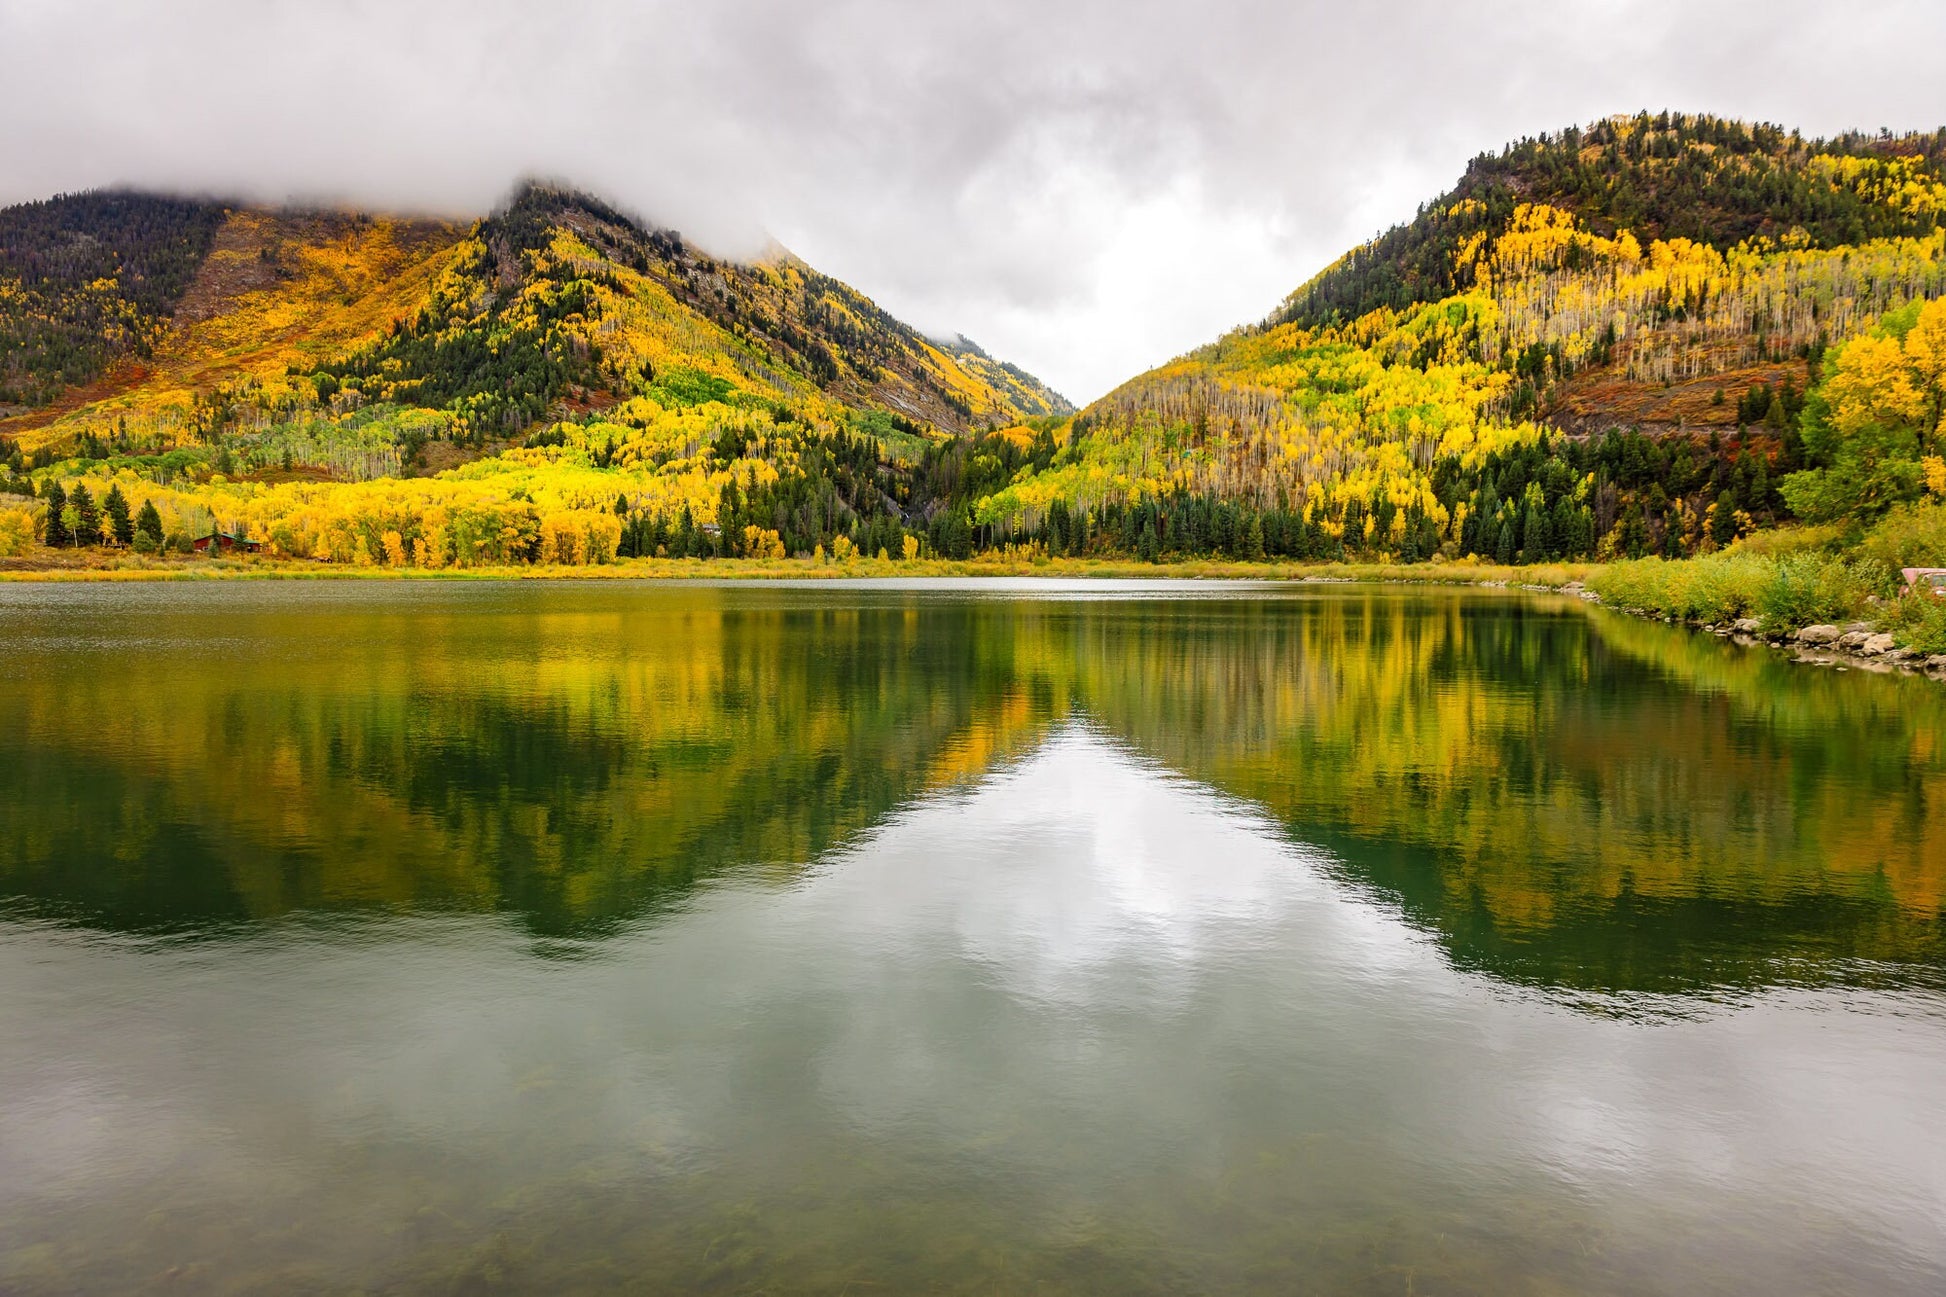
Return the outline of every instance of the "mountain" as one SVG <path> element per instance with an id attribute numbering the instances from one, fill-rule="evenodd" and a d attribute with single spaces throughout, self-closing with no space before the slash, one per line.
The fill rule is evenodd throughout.
<path id="1" fill-rule="evenodd" d="M 1946 294 L 1946 133 L 1809 140 L 1775 127 L 1667 113 L 1621 117 L 1521 142 L 1473 162 L 1453 190 L 1298 288 L 1269 319 L 1132 380 L 1079 414 L 1068 443 L 1040 470 L 972 504 L 977 521 L 1000 535 L 1037 530 L 1051 513 L 1104 515 L 1120 526 L 1120 542 L 1172 552 L 1253 551 L 1252 520 L 1270 552 L 1317 556 L 1358 553 L 1408 558 L 1469 552 L 1504 558 L 1689 551 L 1791 513 L 1780 481 L 1810 466 L 1796 429 L 1831 349 L 1876 327 L 1910 327 L 1901 312 Z"/>
<path id="2" fill-rule="evenodd" d="M 82 195 L 0 212 L 0 492 L 35 496 L 0 512 L 0 550 L 93 533 L 95 501 L 113 488 L 131 511 L 153 504 L 152 547 L 226 527 L 288 557 L 436 566 L 641 555 L 968 554 L 1013 546 L 1050 554 L 1415 559 L 1476 555 L 1506 563 L 1706 552 L 1776 522 L 1871 520 L 1946 481 L 1946 133 L 1808 139 L 1777 127 L 1669 113 L 1620 117 L 1523 141 L 1474 160 L 1452 190 L 1297 288 L 1270 317 L 1132 380 L 1077 414 L 1045 385 L 961 337 L 929 338 L 779 248 L 749 263 L 721 259 L 582 193 L 534 184 L 470 225 L 125 194 Z M 48 497 L 80 484 L 89 510 Z"/>
<path id="3" fill-rule="evenodd" d="M 781 248 L 748 263 L 714 257 L 674 232 L 642 224 L 588 194 L 529 184 L 493 215 L 465 224 L 329 211 L 280 210 L 132 193 L 74 195 L 0 212 L 0 471 L 0 489 L 34 492 L 82 473 L 92 501 L 118 485 L 134 510 L 153 502 L 160 519 L 151 549 L 227 527 L 290 555 L 361 561 L 493 562 L 640 553 L 766 554 L 838 544 L 900 552 L 929 515 L 912 484 L 963 435 L 1072 413 L 1058 393 L 963 339 L 937 343 Z M 43 508 L 36 531 L 72 543 Z"/>
<path id="4" fill-rule="evenodd" d="M 883 415 L 912 432 L 962 432 L 1071 409 L 1039 381 L 962 340 L 937 344 L 780 248 L 750 265 L 712 257 L 674 232 L 646 227 L 586 194 L 529 184 L 498 212 L 470 226 L 343 213 L 276 210 L 125 192 L 74 195 L 0 211 L 0 433 L 35 443 L 102 433 L 104 418 L 154 443 L 206 431 L 211 420 L 296 376 L 364 400 L 448 413 L 477 446 L 516 435 L 547 418 L 615 407 L 668 379 L 773 399 Z"/>

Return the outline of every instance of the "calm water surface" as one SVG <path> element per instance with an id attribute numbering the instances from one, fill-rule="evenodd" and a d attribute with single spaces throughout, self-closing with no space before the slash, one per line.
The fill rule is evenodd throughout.
<path id="1" fill-rule="evenodd" d="M 972 586 L 352 585 L 0 588 L 0 1281 L 3 1292 L 766 1292 L 1935 1293 L 1946 1290 L 1946 691 L 1924 681 L 1826 672 L 1550 598 L 1489 591 L 1029 584 Z"/>

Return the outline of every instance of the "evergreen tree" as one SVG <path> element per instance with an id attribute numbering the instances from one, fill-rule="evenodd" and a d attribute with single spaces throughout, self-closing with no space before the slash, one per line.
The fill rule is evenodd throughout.
<path id="1" fill-rule="evenodd" d="M 1712 541 L 1719 547 L 1727 545 L 1735 539 L 1737 530 L 1734 507 L 1729 496 L 1719 496 L 1711 508 L 1709 530 Z"/>
<path id="2" fill-rule="evenodd" d="M 132 543 L 134 535 L 134 525 L 127 500 L 118 485 L 114 484 L 104 499 L 102 509 L 107 522 L 107 532 L 118 545 L 126 547 Z"/>
<path id="3" fill-rule="evenodd" d="M 102 542 L 101 515 L 93 497 L 84 484 L 77 484 L 70 496 L 70 503 L 75 512 L 75 522 L 73 532 L 73 542 L 77 545 L 96 546 Z"/>
<path id="4" fill-rule="evenodd" d="M 68 530 L 64 515 L 67 504 L 67 495 L 59 480 L 50 480 L 44 498 L 46 503 L 47 517 L 44 540 L 49 547 L 60 547 L 72 544 L 74 540 Z"/>
<path id="5" fill-rule="evenodd" d="M 151 549 L 160 549 L 163 539 L 163 527 L 159 514 L 152 500 L 146 500 L 136 517 L 133 530 L 136 536 L 144 539 Z"/>

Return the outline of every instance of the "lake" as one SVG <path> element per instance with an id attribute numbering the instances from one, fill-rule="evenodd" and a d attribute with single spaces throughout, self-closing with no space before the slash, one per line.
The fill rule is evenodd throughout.
<path id="1" fill-rule="evenodd" d="M 0 1291 L 64 1292 L 1479 1293 L 1940 1293 L 1946 1281 L 1946 692 L 1926 680 L 1824 670 L 1555 597 L 1507 591 L 1201 583 L 939 582 L 780 585 L 350 582 L 0 587 Z"/>

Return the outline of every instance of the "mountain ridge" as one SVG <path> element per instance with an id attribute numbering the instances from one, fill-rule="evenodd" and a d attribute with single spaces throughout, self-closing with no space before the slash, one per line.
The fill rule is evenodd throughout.
<path id="1" fill-rule="evenodd" d="M 1121 529 L 1124 544 L 1152 531 L 1157 552 L 1198 552 L 1217 505 L 1261 519 L 1271 551 L 1300 557 L 1501 554 L 1500 531 L 1524 532 L 1506 495 L 1523 496 L 1545 460 L 1563 466 L 1537 507 L 1552 516 L 1565 497 L 1580 542 L 1535 546 L 1537 556 L 1689 551 L 1792 514 L 1779 481 L 1810 466 L 1796 437 L 1798 416 L 1830 352 L 1909 306 L 1946 297 L 1946 134 L 1839 137 L 1835 143 L 1704 115 L 1628 116 L 1521 142 L 1472 163 L 1461 183 L 1417 218 L 1361 246 L 1295 290 L 1275 313 L 1125 383 L 1078 414 L 1070 441 L 1048 466 L 974 506 L 982 524 L 1001 532 L 1033 531 L 1059 500 L 1063 514 L 1140 501 L 1141 522 Z M 1755 460 L 1766 464 L 1761 500 L 1725 490 L 1725 480 L 1756 478 Z M 1493 526 L 1467 530 L 1468 511 L 1490 503 L 1502 515 Z M 1645 214 L 1666 239 L 1625 223 Z M 1736 524 L 1708 522 L 1720 499 Z"/>
<path id="2" fill-rule="evenodd" d="M 282 553 L 371 562 L 464 563 L 556 554 L 1010 553 L 1538 561 L 1696 555 L 1778 522 L 1830 518 L 1840 497 L 1873 512 L 1917 499 L 1945 442 L 1928 358 L 1946 297 L 1946 132 L 1822 139 L 1706 115 L 1641 113 L 1531 138 L 1475 160 L 1447 194 L 1296 288 L 1270 316 L 1130 380 L 1078 412 L 1035 379 L 960 337 L 928 338 L 780 248 L 750 263 L 719 260 L 584 193 L 531 184 L 472 226 L 424 226 L 356 216 L 305 234 L 293 214 L 229 213 L 200 265 L 230 286 L 122 292 L 78 250 L 67 280 L 45 274 L 0 304 L 71 281 L 72 301 L 38 335 L 0 308 L 4 337 L 78 337 L 76 367 L 48 344 L 49 371 L 70 378 L 117 346 L 146 356 L 130 381 L 0 423 L 0 454 L 18 483 L 80 473 L 182 489 L 166 504 L 177 534 L 226 518 Z M 456 539 L 448 520 L 461 497 L 499 530 Z M 169 209 L 130 235 L 161 227 L 201 238 L 193 213 Z M 132 303 L 131 322 L 91 344 L 85 326 Z M 379 481 L 433 479 L 408 500 Z M 586 542 L 543 542 L 555 519 Z M 43 354 L 14 347 L 16 372 Z M 165 308 L 186 326 L 156 333 Z"/>
<path id="3" fill-rule="evenodd" d="M 148 360 L 174 324 L 195 325 L 217 314 L 191 297 L 199 274 L 220 267 L 225 242 L 254 244 L 263 264 L 254 278 L 246 267 L 223 267 L 247 289 L 273 288 L 281 251 L 304 248 L 306 231 L 327 242 L 373 224 L 453 246 L 479 236 L 493 244 L 491 290 L 517 288 L 525 272 L 512 262 L 545 246 L 542 231 L 558 225 L 592 240 L 598 257 L 612 254 L 719 327 L 773 353 L 843 403 L 879 407 L 916 422 L 959 433 L 981 422 L 1068 411 L 1068 402 L 1022 370 L 997 363 L 976 346 L 967 357 L 935 345 L 850 287 L 821 274 L 781 247 L 752 262 L 714 258 L 672 231 L 635 220 L 594 197 L 557 185 L 525 182 L 495 212 L 471 223 L 307 208 L 282 208 L 112 190 L 65 196 L 0 211 L 0 229 L 16 266 L 0 260 L 0 379 L 0 435 L 17 434 L 52 421 L 36 413 L 57 406 L 57 417 L 90 402 L 72 399 L 75 389 L 101 383 L 119 363 Z M 163 258 L 171 274 L 158 286 L 141 257 L 167 238 L 101 239 L 96 232 L 116 212 L 131 212 L 138 232 L 169 217 L 186 232 Z M 105 271 L 67 285 L 50 304 L 9 288 L 7 269 L 17 283 L 46 289 L 20 268 L 56 260 L 86 261 L 86 269 Z M 406 321 L 416 314 L 406 302 L 394 304 Z M 204 297 L 222 299 L 226 293 L 204 286 Z M 95 322 L 125 318 L 113 331 Z M 353 339 L 335 335 L 335 346 L 349 347 Z M 180 298 L 188 309 L 177 321 Z"/>

